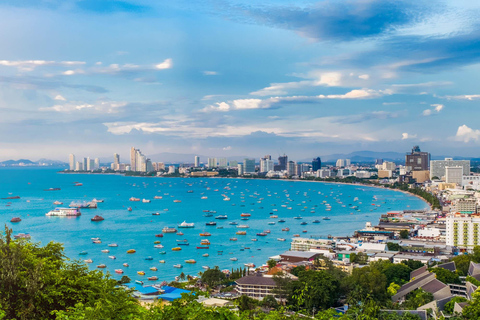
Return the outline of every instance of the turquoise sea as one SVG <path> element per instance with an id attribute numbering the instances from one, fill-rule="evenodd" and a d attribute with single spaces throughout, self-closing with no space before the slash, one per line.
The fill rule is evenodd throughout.
<path id="1" fill-rule="evenodd" d="M 425 202 L 413 196 L 395 191 L 362 186 L 294 181 L 208 178 L 157 178 L 125 177 L 121 175 L 71 174 L 57 173 L 58 168 L 0 168 L 0 197 L 21 196 L 16 200 L 0 200 L 0 222 L 13 229 L 13 233 L 30 233 L 32 240 L 45 244 L 52 240 L 63 243 L 67 256 L 73 259 L 92 259 L 91 268 L 103 263 L 116 279 L 122 277 L 113 271 L 120 268 L 133 280 L 146 280 L 147 276 L 157 275 L 160 280 L 172 280 L 182 272 L 193 275 L 204 270 L 202 266 L 218 266 L 222 269 L 244 267 L 244 263 L 263 264 L 271 256 L 279 254 L 289 249 L 292 236 L 299 233 L 301 237 L 336 235 L 352 235 L 355 230 L 363 228 L 367 220 L 376 224 L 380 215 L 388 211 L 408 209 L 423 209 L 428 207 Z M 44 214 L 56 207 L 67 207 L 73 201 L 89 201 L 94 198 L 105 200 L 95 209 L 83 209 L 80 217 L 48 217 Z M 195 228 L 179 229 L 185 235 L 165 234 L 163 238 L 154 237 L 166 226 L 176 227 L 184 221 L 195 224 Z M 209 249 L 196 249 L 202 239 L 210 239 Z M 170 250 L 184 239 L 190 244 L 177 251 Z M 128 201 L 130 197 L 150 199 L 150 203 Z M 96 214 L 106 219 L 95 223 L 90 220 Z M 239 229 L 229 222 L 248 225 L 249 229 Z M 241 220 L 241 213 L 251 213 L 249 220 Z M 101 237 L 102 244 L 94 244 L 90 238 Z M 18 223 L 10 223 L 11 217 L 19 217 L 23 220 Z M 205 210 L 217 211 L 211 217 L 205 217 Z M 228 215 L 228 220 L 213 219 L 218 215 Z M 164 248 L 153 248 L 156 240 L 160 241 Z M 205 226 L 208 221 L 217 221 L 217 226 Z M 201 232 L 210 232 L 212 237 L 200 237 Z M 185 264 L 186 259 L 195 259 L 197 264 Z M 255 235 L 266 230 L 271 230 L 267 236 Z M 136 254 L 126 254 L 127 249 L 136 249 Z M 173 268 L 174 264 L 183 264 L 183 269 Z M 49 188 L 62 188 L 58 191 L 43 191 Z M 240 230 L 246 231 L 247 235 L 235 235 Z M 52 204 L 56 200 L 65 203 L 59 206 Z M 145 271 L 145 276 L 136 275 L 139 270 Z M 116 243 L 119 247 L 107 247 L 112 243 Z M 317 225 L 311 222 L 316 219 L 321 220 Z M 75 182 L 81 182 L 83 186 L 74 186 Z M 82 251 L 88 251 L 87 255 L 78 255 Z M 149 271 L 154 265 L 159 271 Z M 287 232 L 280 229 L 287 227 L 291 229 Z M 329 212 L 325 202 L 332 206 Z M 110 253 L 101 253 L 105 249 L 109 249 Z M 128 263 L 130 267 L 123 267 L 122 263 Z M 154 260 L 144 260 L 151 255 Z M 162 200 L 153 198 L 162 195 Z M 332 220 L 323 220 L 327 215 Z M 115 256 L 115 260 L 110 259 L 111 254 Z M 234 236 L 238 241 L 230 241 Z M 283 237 L 287 241 L 277 241 Z M 280 224 L 279 219 L 287 220 Z M 131 206 L 133 211 L 126 210 Z"/>

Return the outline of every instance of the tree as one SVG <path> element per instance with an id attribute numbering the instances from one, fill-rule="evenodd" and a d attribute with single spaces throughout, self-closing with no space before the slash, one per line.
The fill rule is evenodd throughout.
<path id="1" fill-rule="evenodd" d="M 472 294 L 472 299 L 468 305 L 463 309 L 462 315 L 464 319 L 480 319 L 480 291 L 477 291 Z"/>
<path id="2" fill-rule="evenodd" d="M 466 302 L 467 300 L 466 298 L 459 296 L 454 296 L 449 302 L 445 304 L 444 311 L 445 312 L 449 314 L 453 314 L 454 308 L 455 303 L 458 302 L 458 303 L 462 302 Z"/>
<path id="3" fill-rule="evenodd" d="M 367 264 L 368 260 L 368 255 L 362 252 L 358 252 L 360 253 L 351 253 L 350 256 L 350 262 L 355 263 L 359 263 L 357 264 L 363 265 Z"/>
<path id="4" fill-rule="evenodd" d="M 399 285 L 403 285 L 404 284 L 410 280 L 410 273 L 412 269 L 406 265 L 401 263 L 402 264 L 392 264 L 386 268 L 383 272 L 387 279 L 387 283 L 391 283 L 393 282 Z"/>
<path id="5" fill-rule="evenodd" d="M 263 298 L 262 303 L 263 306 L 268 308 L 275 309 L 278 307 L 278 303 L 274 296 L 270 295 L 268 295 Z"/>
<path id="6" fill-rule="evenodd" d="M 420 268 L 425 265 L 419 261 L 410 259 L 408 260 L 402 260 L 401 263 L 407 266 L 412 270 L 415 270 Z"/>
<path id="7" fill-rule="evenodd" d="M 400 285 L 399 285 L 394 282 L 393 281 L 387 289 L 387 292 L 389 296 L 393 297 L 396 293 L 397 295 L 398 290 L 400 287 Z"/>
<path id="8" fill-rule="evenodd" d="M 408 239 L 409 237 L 409 231 L 404 229 L 405 230 L 401 230 L 400 233 L 400 238 L 403 239 Z"/>
<path id="9" fill-rule="evenodd" d="M 434 300 L 433 296 L 431 293 L 427 292 L 422 289 L 416 289 L 408 294 L 406 298 L 406 300 L 403 304 L 404 308 L 408 310 L 415 310 L 419 307 L 424 305 Z"/>
<path id="10" fill-rule="evenodd" d="M 461 281 L 457 273 L 441 268 L 436 267 L 436 268 L 431 269 L 430 271 L 435 273 L 436 275 L 437 280 L 438 280 L 446 284 L 461 284 Z"/>
<path id="11" fill-rule="evenodd" d="M 257 300 L 256 300 L 245 295 L 241 295 L 236 301 L 238 308 L 241 312 L 251 310 L 255 308 L 257 304 Z"/>
<path id="12" fill-rule="evenodd" d="M 271 269 L 277 265 L 277 261 L 273 259 L 271 259 L 267 261 L 268 268 Z"/>
<path id="13" fill-rule="evenodd" d="M 202 274 L 201 281 L 211 287 L 214 286 L 221 284 L 226 278 L 225 274 L 216 266 L 215 268 L 207 270 Z"/>
<path id="14" fill-rule="evenodd" d="M 183 273 L 185 272 L 181 272 L 181 274 L 179 276 L 180 280 L 184 281 L 186 277 L 187 276 Z"/>
<path id="15" fill-rule="evenodd" d="M 398 243 L 388 242 L 387 245 L 389 251 L 399 251 L 401 250 L 401 246 Z"/>
<path id="16" fill-rule="evenodd" d="M 119 282 L 119 284 L 123 284 L 130 283 L 131 281 L 131 280 L 128 276 L 124 275 Z"/>
<path id="17" fill-rule="evenodd" d="M 471 255 L 460 255 L 453 258 L 452 261 L 454 261 L 458 272 L 460 276 L 466 276 L 468 275 L 468 271 L 471 259 Z"/>
<path id="18" fill-rule="evenodd" d="M 345 286 L 348 292 L 347 299 L 351 305 L 365 300 L 369 297 L 372 299 L 381 303 L 388 298 L 387 291 L 387 280 L 385 275 L 375 268 L 367 265 L 366 267 L 353 269 L 352 275 L 345 279 Z"/>
<path id="19" fill-rule="evenodd" d="M 478 263 L 480 262 L 480 246 L 475 246 L 473 249 L 472 260 L 473 262 Z"/>

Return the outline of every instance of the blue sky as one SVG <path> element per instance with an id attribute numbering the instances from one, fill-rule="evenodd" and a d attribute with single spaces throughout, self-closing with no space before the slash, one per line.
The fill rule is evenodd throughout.
<path id="1" fill-rule="evenodd" d="M 13 0 L 0 2 L 0 160 L 15 158 L 48 158 L 64 160 L 71 151 L 79 156 L 106 157 L 116 152 L 126 157 L 130 146 L 135 146 L 147 154 L 166 152 L 224 156 L 256 156 L 286 153 L 294 160 L 329 154 L 362 150 L 406 152 L 414 145 L 438 155 L 479 156 L 480 136 L 480 90 L 478 86 L 480 67 L 480 3 L 472 1 L 387 1 L 383 0 L 331 1 L 196 1 Z"/>

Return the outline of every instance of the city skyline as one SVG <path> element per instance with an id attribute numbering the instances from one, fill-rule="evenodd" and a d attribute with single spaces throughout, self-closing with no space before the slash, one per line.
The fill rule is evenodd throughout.
<path id="1" fill-rule="evenodd" d="M 0 48 L 0 160 L 27 158 L 48 158 L 69 161 L 64 156 L 72 152 L 104 158 L 133 145 L 141 146 L 145 155 L 163 152 L 213 155 L 226 158 L 240 155 L 260 157 L 267 145 L 269 154 L 290 154 L 302 159 L 319 155 L 345 153 L 362 150 L 404 152 L 416 144 L 433 154 L 475 157 L 480 143 L 480 127 L 476 121 L 480 113 L 475 107 L 480 99 L 477 83 L 480 56 L 478 15 L 480 4 L 466 1 L 445 1 L 435 4 L 425 1 L 306 1 L 268 0 L 259 5 L 251 1 L 179 1 L 167 4 L 153 1 L 28 1 L 6 1 L 0 4 L 0 26 L 5 30 L 0 39 L 6 45 Z"/>

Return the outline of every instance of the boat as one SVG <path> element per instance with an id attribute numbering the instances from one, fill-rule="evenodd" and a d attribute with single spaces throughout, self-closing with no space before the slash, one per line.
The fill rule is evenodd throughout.
<path id="1" fill-rule="evenodd" d="M 97 268 L 106 268 L 106 265 L 104 264 L 99 264 L 101 265 L 97 265 Z"/>
<path id="2" fill-rule="evenodd" d="M 249 220 L 249 218 L 247 217 L 242 217 L 241 220 Z"/>
<path id="3" fill-rule="evenodd" d="M 192 259 L 187 259 L 189 260 L 185 260 L 185 263 L 194 264 L 196 263 L 196 260 Z"/>
<path id="4" fill-rule="evenodd" d="M 110 243 L 109 245 L 108 243 L 108 247 L 118 247 L 118 244 L 114 243 Z"/>
<path id="5" fill-rule="evenodd" d="M 267 234 L 268 233 L 260 232 L 262 233 L 258 233 L 255 235 L 260 236 L 266 236 Z"/>
<path id="6" fill-rule="evenodd" d="M 71 208 L 77 208 L 92 209 L 96 209 L 98 206 L 96 202 L 90 201 L 91 202 L 82 201 L 80 202 L 72 201 L 69 206 Z"/>
<path id="7" fill-rule="evenodd" d="M 159 263 L 165 263 L 165 260 L 159 260 Z"/>
<path id="8" fill-rule="evenodd" d="M 215 222 L 208 222 L 207 221 L 206 226 L 216 226 L 217 223 Z"/>
<path id="9" fill-rule="evenodd" d="M 320 223 L 320 220 L 313 220 L 312 223 Z"/>
<path id="10" fill-rule="evenodd" d="M 214 218 L 216 219 L 228 219 L 228 216 L 226 215 L 219 215 Z"/>
<path id="11" fill-rule="evenodd" d="M 328 217 L 324 217 L 321 219 L 326 220 L 332 220 Z"/>
<path id="12" fill-rule="evenodd" d="M 147 278 L 147 279 L 151 281 L 155 281 L 159 279 L 158 278 L 157 276 L 151 276 Z"/>
<path id="13" fill-rule="evenodd" d="M 238 231 L 237 230 L 236 235 L 245 235 L 248 233 L 245 231 Z"/>
<path id="14" fill-rule="evenodd" d="M 286 241 L 286 239 L 284 238 L 277 238 L 277 241 Z"/>
<path id="15" fill-rule="evenodd" d="M 75 186 L 83 186 L 83 183 L 80 183 L 78 182 L 73 185 Z"/>
<path id="16" fill-rule="evenodd" d="M 195 224 L 193 223 L 188 223 L 186 221 L 182 222 L 182 223 L 178 225 L 178 228 L 194 228 Z"/>
<path id="17" fill-rule="evenodd" d="M 263 232 L 268 234 L 272 232 L 269 230 L 264 230 Z"/>
<path id="18" fill-rule="evenodd" d="M 56 205 L 61 205 L 64 203 L 59 201 L 54 201 L 53 204 Z"/>
<path id="19" fill-rule="evenodd" d="M 154 248 L 164 248 L 164 246 L 160 244 L 156 244 L 155 246 L 154 244 Z"/>
<path id="20" fill-rule="evenodd" d="M 238 223 L 234 221 L 233 221 L 228 224 L 230 225 L 238 225 Z"/>
<path id="21" fill-rule="evenodd" d="M 202 216 L 207 217 L 211 217 L 214 215 L 210 213 L 206 213 L 208 214 L 205 214 Z"/>
<path id="22" fill-rule="evenodd" d="M 294 234 L 293 237 L 300 237 L 300 235 L 298 234 Z"/>
<path id="23" fill-rule="evenodd" d="M 302 217 L 301 216 L 298 216 L 294 217 L 294 219 L 302 219 Z"/>
<path id="24" fill-rule="evenodd" d="M 144 283 L 144 282 L 139 280 L 135 280 L 135 283 L 138 284 L 143 285 Z"/>
<path id="25" fill-rule="evenodd" d="M 125 267 L 129 267 L 129 264 L 127 263 L 123 263 L 124 268 Z"/>
<path id="26" fill-rule="evenodd" d="M 272 215 L 269 217 L 273 219 L 278 218 L 278 215 Z"/>
<path id="27" fill-rule="evenodd" d="M 249 226 L 247 225 L 238 225 L 237 228 L 249 228 Z"/>
<path id="28" fill-rule="evenodd" d="M 255 268 L 255 264 L 253 263 L 245 263 L 244 266 L 251 268 Z"/>
<path id="29" fill-rule="evenodd" d="M 180 264 L 176 264 L 172 267 L 177 268 L 182 268 L 184 267 Z"/>
<path id="30" fill-rule="evenodd" d="M 183 245 L 187 246 L 190 244 L 187 242 L 180 242 L 182 243 L 178 243 L 178 245 Z"/>
<path id="31" fill-rule="evenodd" d="M 128 200 L 130 201 L 135 202 L 137 202 L 141 200 L 139 198 L 132 197 Z"/>
<path id="32" fill-rule="evenodd" d="M 207 246 L 197 246 L 196 249 L 209 249 L 209 247 Z"/>
<path id="33" fill-rule="evenodd" d="M 42 190 L 44 191 L 58 191 L 62 189 L 60 188 L 49 188 L 47 189 Z M 19 197 L 7 197 L 10 199 L 17 199 L 21 197 Z"/>
<path id="34" fill-rule="evenodd" d="M 157 271 L 159 270 L 155 267 L 150 267 L 149 269 L 152 271 Z"/>
<path id="35" fill-rule="evenodd" d="M 237 241 L 238 239 L 234 237 L 229 239 L 231 241 Z"/>
<path id="36" fill-rule="evenodd" d="M 226 197 L 222 200 L 225 201 L 229 201 L 232 200 L 228 197 Z"/>
<path id="37" fill-rule="evenodd" d="M 185 235 L 184 234 L 183 232 L 179 232 L 177 233 L 176 234 L 176 235 L 181 236 Z"/>
<path id="38" fill-rule="evenodd" d="M 203 269 L 208 270 L 211 268 L 208 266 L 202 266 Z"/>
<path id="39" fill-rule="evenodd" d="M 141 276 L 145 275 L 145 272 L 143 271 L 137 271 L 138 276 L 139 275 L 143 275 Z"/>
<path id="40" fill-rule="evenodd" d="M 14 217 L 9 221 L 13 223 L 20 222 L 21 220 L 21 218 L 19 217 Z"/>
<path id="41" fill-rule="evenodd" d="M 86 255 L 89 253 L 86 251 L 82 251 L 78 254 L 81 255 Z"/>
<path id="42" fill-rule="evenodd" d="M 176 233 L 177 231 L 178 230 L 172 227 L 164 227 L 162 230 L 163 233 Z"/>
<path id="43" fill-rule="evenodd" d="M 163 234 L 156 234 L 155 237 L 161 237 L 159 238 L 163 237 Z"/>
<path id="44" fill-rule="evenodd" d="M 172 202 L 177 203 L 181 203 L 181 200 L 175 200 Z"/>
<path id="45" fill-rule="evenodd" d="M 102 241 L 98 239 L 99 240 L 93 240 L 93 243 L 97 244 L 101 244 L 102 242 Z"/>
<path id="46" fill-rule="evenodd" d="M 159 251 L 159 254 L 166 254 L 166 251 Z"/>
<path id="47" fill-rule="evenodd" d="M 103 221 L 104 219 L 104 218 L 98 215 L 95 215 L 92 219 L 91 217 L 91 221 L 97 222 L 98 221 Z"/>
<path id="48" fill-rule="evenodd" d="M 301 225 L 307 225 L 307 221 L 306 223 L 305 221 L 300 224 Z"/>
<path id="49" fill-rule="evenodd" d="M 204 257 L 208 257 L 210 255 L 207 253 L 201 255 Z"/>
<path id="50" fill-rule="evenodd" d="M 46 216 L 80 216 L 81 214 L 80 210 L 77 208 L 54 208 L 56 209 L 49 211 L 50 212 L 46 213 Z"/>
<path id="51" fill-rule="evenodd" d="M 103 203 L 105 201 L 102 199 L 97 199 L 95 198 L 91 201 L 99 203 Z"/>
<path id="52" fill-rule="evenodd" d="M 238 261 L 238 258 L 234 257 L 230 258 L 231 261 Z"/>
<path id="53" fill-rule="evenodd" d="M 132 208 L 130 207 L 127 208 L 128 211 L 132 211 Z"/>
<path id="54" fill-rule="evenodd" d="M 198 234 L 203 237 L 210 236 L 211 236 L 211 233 L 207 232 L 203 232 L 203 233 Z"/>
<path id="55" fill-rule="evenodd" d="M 115 273 L 122 274 L 125 272 L 121 269 L 115 269 Z"/>
<path id="56" fill-rule="evenodd" d="M 286 227 L 287 228 L 282 228 L 282 231 L 290 231 L 290 228 Z"/>
<path id="57" fill-rule="evenodd" d="M 268 222 L 268 225 L 275 225 L 275 222 L 271 221 L 272 222 Z"/>
<path id="58" fill-rule="evenodd" d="M 144 259 L 146 260 L 153 260 L 153 257 L 149 256 Z"/>
<path id="59" fill-rule="evenodd" d="M 156 215 L 157 216 L 161 214 L 158 212 L 154 212 L 156 213 L 152 213 L 152 215 Z"/>
<path id="60" fill-rule="evenodd" d="M 134 249 L 130 249 L 125 252 L 128 254 L 132 254 L 136 252 L 136 250 Z"/>
<path id="61" fill-rule="evenodd" d="M 154 199 L 161 199 L 164 197 L 160 196 L 154 196 Z"/>
<path id="62" fill-rule="evenodd" d="M 170 250 L 174 251 L 178 251 L 183 250 L 179 247 L 175 247 Z"/>
<path id="63" fill-rule="evenodd" d="M 152 201 L 148 199 L 142 199 L 142 202 L 145 203 L 149 203 Z"/>
<path id="64" fill-rule="evenodd" d="M 239 216 L 244 217 L 249 217 L 252 215 L 249 213 L 243 213 Z"/>
<path id="65" fill-rule="evenodd" d="M 111 252 L 107 249 L 104 249 L 100 251 L 104 253 L 108 253 Z"/>
<path id="66" fill-rule="evenodd" d="M 195 191 L 191 190 L 188 190 L 187 193 L 193 193 Z"/>
<path id="67" fill-rule="evenodd" d="M 302 233 L 307 233 L 308 231 L 307 230 L 303 230 Z"/>
<path id="68" fill-rule="evenodd" d="M 206 196 L 202 196 L 201 199 L 208 199 L 208 197 Z"/>
<path id="69" fill-rule="evenodd" d="M 202 245 L 210 245 L 210 241 L 207 239 L 202 239 L 201 242 Z"/>
<path id="70" fill-rule="evenodd" d="M 86 263 L 93 263 L 93 260 L 91 259 L 87 259 L 83 261 Z"/>
<path id="71" fill-rule="evenodd" d="M 254 238 L 252 238 L 251 241 L 258 241 L 258 239 Z"/>

